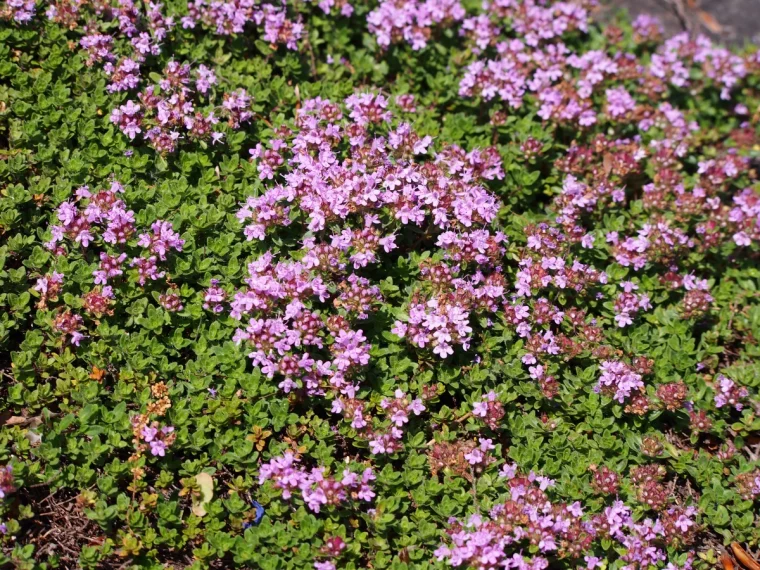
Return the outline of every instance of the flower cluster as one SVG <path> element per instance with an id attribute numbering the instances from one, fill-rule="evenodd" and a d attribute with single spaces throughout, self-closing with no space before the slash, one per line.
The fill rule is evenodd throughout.
<path id="1" fill-rule="evenodd" d="M 183 28 L 194 29 L 199 22 L 221 35 L 243 34 L 246 24 L 251 23 L 258 27 L 264 39 L 272 45 L 284 45 L 289 49 L 293 50 L 297 49 L 298 41 L 304 36 L 304 26 L 300 19 L 294 19 L 289 16 L 285 2 L 280 5 L 272 3 L 259 3 L 248 0 L 234 0 L 222 2 L 209 2 L 205 0 L 194 0 L 188 3 L 189 14 L 180 18 Z M 319 5 L 326 7 L 329 13 L 329 6 L 324 2 Z"/>
<path id="2" fill-rule="evenodd" d="M 131 258 L 129 265 L 137 270 L 136 282 L 143 287 L 149 279 L 155 281 L 167 275 L 159 267 L 159 262 L 166 261 L 169 251 L 182 251 L 184 241 L 168 221 L 158 220 L 152 223 L 150 232 L 138 233 L 135 221 L 135 213 L 127 207 L 123 199 L 125 188 L 117 181 L 112 181 L 108 188 L 92 191 L 87 185 L 76 189 L 74 200 L 67 200 L 58 206 L 55 216 L 57 222 L 49 227 L 51 238 L 44 246 L 58 256 L 68 257 L 70 246 L 75 245 L 82 251 L 98 250 L 99 265 L 92 273 L 95 286 L 81 296 L 83 312 L 96 320 L 111 314 L 117 301 L 113 281 L 125 274 L 125 262 L 130 258 L 124 249 L 136 240 L 136 247 L 142 248 L 147 257 L 137 255 Z M 86 335 L 81 330 L 86 327 L 82 316 L 68 309 L 59 307 L 52 323 L 55 330 L 70 338 L 71 343 L 77 346 Z M 44 309 L 52 302 L 59 301 L 59 294 L 63 291 L 64 273 L 54 271 L 38 279 L 34 289 L 40 297 L 37 307 Z M 171 310 L 181 310 L 181 304 L 175 294 L 171 292 L 162 296 L 160 303 Z"/>
<path id="3" fill-rule="evenodd" d="M 648 14 L 641 14 L 633 20 L 632 25 L 637 42 L 641 43 L 647 41 L 657 41 L 664 33 L 664 28 L 658 19 Z"/>
<path id="4" fill-rule="evenodd" d="M 9 463 L 0 469 L 0 500 L 5 499 L 16 490 L 14 483 L 13 472 L 13 468 Z M 5 535 L 8 531 L 6 523 L 0 521 L 0 535 Z"/>
<path id="5" fill-rule="evenodd" d="M 374 455 L 395 453 L 403 448 L 402 440 L 404 433 L 402 429 L 409 421 L 410 415 L 419 416 L 426 408 L 421 398 L 413 399 L 401 390 L 397 389 L 394 394 L 394 398 L 383 398 L 380 402 L 380 407 L 387 418 L 387 422 L 383 422 L 378 418 L 373 419 L 369 413 L 367 403 L 351 394 L 354 390 L 343 390 L 341 395 L 332 401 L 331 411 L 342 416 L 356 432 L 358 436 L 368 441 L 370 453 Z"/>
<path id="6" fill-rule="evenodd" d="M 593 465 L 592 474 L 592 479 L 591 486 L 595 493 L 599 495 L 617 495 L 619 491 L 620 478 L 618 473 L 605 466 L 598 468 Z"/>
<path id="7" fill-rule="evenodd" d="M 488 466 L 497 460 L 491 452 L 495 447 L 491 439 L 481 438 L 477 441 L 471 440 L 459 440 L 452 442 L 442 441 L 434 443 L 427 455 L 430 470 L 433 477 L 437 477 L 439 472 L 443 472 L 447 475 L 455 475 L 463 478 L 471 482 L 485 470 Z"/>
<path id="8" fill-rule="evenodd" d="M 166 16 L 162 11 L 164 7 L 161 3 L 138 4 L 131 0 L 124 0 L 113 6 L 100 3 L 93 4 L 94 20 L 88 13 L 89 4 L 75 0 L 59 0 L 51 2 L 46 11 L 48 19 L 69 28 L 73 29 L 81 25 L 85 33 L 79 43 L 87 56 L 86 65 L 91 66 L 99 62 L 105 74 L 112 81 L 107 87 L 108 92 L 119 92 L 136 88 L 141 80 L 141 65 L 145 63 L 148 57 L 161 55 L 161 46 L 167 38 L 167 34 L 175 27 L 175 16 Z M 121 40 L 118 44 L 127 46 L 128 56 L 118 57 L 116 51 L 116 40 Z M 102 30 L 98 29 L 99 25 L 110 20 L 118 22 L 118 27 L 114 29 L 104 25 Z"/>
<path id="9" fill-rule="evenodd" d="M 444 27 L 449 27 L 463 19 L 465 15 L 465 11 L 459 0 L 381 0 L 378 7 L 367 16 L 368 30 L 375 35 L 379 46 L 387 48 L 393 43 L 407 42 L 415 51 L 426 47 L 436 29 Z"/>
<path id="10" fill-rule="evenodd" d="M 498 400 L 495 392 L 491 391 L 486 394 L 478 401 L 473 404 L 472 413 L 475 417 L 481 418 L 488 427 L 493 430 L 498 429 L 500 422 L 505 414 L 504 408 L 501 402 Z"/>
<path id="11" fill-rule="evenodd" d="M 13 468 L 9 463 L 0 470 L 0 499 L 3 499 L 15 491 L 13 475 Z"/>
<path id="12" fill-rule="evenodd" d="M 224 133 L 216 130 L 219 122 L 216 111 L 228 117 L 230 128 L 238 128 L 252 117 L 250 109 L 251 99 L 244 90 L 224 94 L 224 100 L 220 109 L 212 109 L 205 113 L 196 109 L 200 96 L 211 97 L 210 89 L 217 81 L 214 72 L 202 64 L 194 72 L 189 64 L 181 64 L 171 60 L 164 70 L 164 75 L 157 84 L 149 87 L 139 94 L 139 104 L 129 100 L 112 111 L 110 121 L 132 140 L 141 132 L 151 146 L 161 153 L 169 153 L 175 150 L 180 139 L 185 138 L 193 141 L 210 140 L 215 144 L 222 140 Z"/>
<path id="13" fill-rule="evenodd" d="M 688 386 L 682 381 L 663 384 L 657 387 L 656 394 L 661 403 L 662 407 L 670 411 L 676 411 L 683 408 L 688 394 Z"/>
<path id="14" fill-rule="evenodd" d="M 406 123 L 388 131 L 386 136 L 373 135 L 370 129 L 382 129 L 390 119 L 387 99 L 381 95 L 362 93 L 346 99 L 347 120 L 340 106 L 322 99 L 306 100 L 296 116 L 296 131 L 283 128 L 266 148 L 261 144 L 250 151 L 263 181 L 282 175 L 286 184 L 275 184 L 258 197 L 248 199 L 238 214 L 249 240 L 262 240 L 282 226 L 303 225 L 304 237 L 299 261 L 265 254 L 249 265 L 248 289 L 236 292 L 231 303 L 233 318 L 250 318 L 248 328 L 239 330 L 234 340 L 252 345 L 251 359 L 269 376 L 282 375 L 281 388 L 287 392 L 303 385 L 312 395 L 337 390 L 353 399 L 354 388 L 348 381 L 349 375 L 367 364 L 370 351 L 363 332 L 351 323 L 365 319 L 383 298 L 377 285 L 355 272 L 379 263 L 383 255 L 398 249 L 397 234 L 406 226 L 416 226 L 434 236 L 452 262 L 485 263 L 487 268 L 501 238 L 485 229 L 473 231 L 476 226 L 486 226 L 495 216 L 498 202 L 477 181 L 504 176 L 493 152 L 465 152 L 455 147 L 446 148 L 428 162 L 414 158 L 426 154 L 431 138 L 417 136 Z M 479 281 L 455 278 L 464 268 L 444 264 L 436 274 L 438 295 L 411 303 L 407 322 L 398 321 L 392 331 L 420 347 L 430 347 L 442 357 L 452 354 L 455 344 L 467 346 L 470 332 L 469 312 L 485 306 L 494 309 L 502 288 L 490 286 L 493 277 L 480 274 Z M 394 449 L 398 433 L 392 431 L 372 440 L 375 451 Z M 331 303 L 339 312 L 334 316 L 308 308 L 329 298 L 334 287 L 338 291 Z M 360 424 L 361 408 L 341 405 L 336 411 L 349 414 L 352 422 Z M 327 233 L 328 223 L 341 228 Z"/>
<path id="15" fill-rule="evenodd" d="M 470 325 L 469 316 L 470 311 L 464 306 L 457 304 L 442 303 L 435 299 L 430 299 L 423 303 L 417 302 L 410 305 L 409 309 L 408 322 L 397 321 L 392 331 L 400 337 L 408 337 L 410 342 L 421 349 L 430 345 L 434 354 L 444 358 L 454 353 L 453 346 L 460 345 L 467 351 L 471 338 L 470 334 L 473 330 Z"/>
<path id="16" fill-rule="evenodd" d="M 389 417 L 391 421 L 397 427 L 401 427 L 408 422 L 408 415 L 411 413 L 418 416 L 426 409 L 420 398 L 410 401 L 406 394 L 397 388 L 393 399 L 383 398 L 380 403 L 381 407 Z"/>
<path id="17" fill-rule="evenodd" d="M 171 223 L 162 220 L 158 220 L 151 225 L 152 234 L 146 233 L 139 234 L 138 245 L 148 250 L 151 254 L 155 254 L 162 261 L 166 261 L 166 254 L 172 249 L 181 252 L 184 242 L 174 230 Z"/>
<path id="18" fill-rule="evenodd" d="M 352 274 L 346 280 L 339 283 L 338 286 L 340 293 L 333 301 L 334 306 L 361 320 L 367 319 L 370 311 L 377 309 L 383 299 L 378 285 L 371 285 L 368 279 Z"/>
<path id="19" fill-rule="evenodd" d="M 726 406 L 733 407 L 736 411 L 741 411 L 744 405 L 743 401 L 749 396 L 749 392 L 745 387 L 739 386 L 732 380 L 721 374 L 716 377 L 717 387 L 717 391 L 714 397 L 715 406 L 719 408 Z"/>
<path id="20" fill-rule="evenodd" d="M 203 97 L 210 104 L 215 99 L 212 89 L 218 82 L 215 71 L 202 63 L 195 69 L 170 59 L 163 71 L 163 76 L 139 94 L 139 103 L 131 99 L 111 110 L 110 121 L 132 141 L 140 135 L 161 154 L 175 151 L 179 139 L 220 142 L 225 135 L 215 127 L 220 122 L 215 113 L 227 114 L 232 129 L 251 119 L 250 100 L 244 90 L 225 94 L 223 106 L 203 112 L 197 109 Z M 86 65 L 102 64 L 102 69 L 110 82 L 106 90 L 112 93 L 133 91 L 143 82 L 143 70 L 148 58 L 160 55 L 162 45 L 175 25 L 175 15 L 164 15 L 161 3 L 150 3 L 144 7 L 130 0 L 123 0 L 115 6 L 94 5 L 96 20 L 117 20 L 119 28 L 103 33 L 90 23 L 83 26 L 85 33 L 79 45 L 87 56 Z M 214 3 L 212 9 L 200 0 L 190 5 L 191 14 L 182 18 L 183 28 L 194 27 L 196 18 L 202 12 L 220 26 L 225 27 L 225 18 L 240 22 L 238 32 L 249 17 L 264 22 L 267 35 L 272 42 L 282 41 L 293 47 L 300 34 L 299 25 L 294 25 L 285 18 L 285 11 L 268 4 L 252 13 L 254 2 L 245 3 L 250 13 L 244 16 L 230 4 Z M 74 0 L 61 0 L 50 5 L 46 13 L 49 19 L 71 28 L 77 27 L 86 16 L 86 5 Z M 128 45 L 128 56 L 117 57 L 117 45 Z M 29 2 L 20 2 L 19 7 L 28 6 Z M 16 15 L 25 14 L 32 15 L 22 9 Z M 290 30 L 291 38 L 285 31 L 285 27 Z"/>
<path id="21" fill-rule="evenodd" d="M 366 467 L 360 475 L 346 468 L 339 477 L 330 476 L 325 467 L 316 467 L 309 470 L 300 467 L 298 460 L 292 452 L 286 452 L 283 456 L 275 458 L 261 466 L 258 483 L 262 484 L 267 481 L 272 481 L 275 487 L 282 490 L 283 499 L 290 499 L 294 492 L 298 491 L 307 507 L 313 512 L 319 513 L 323 507 L 339 506 L 349 501 L 360 500 L 370 503 L 375 495 L 370 482 L 375 479 L 372 469 Z"/>
<path id="22" fill-rule="evenodd" d="M 114 311 L 110 308 L 113 302 L 114 296 L 113 290 L 111 286 L 106 286 L 102 287 L 97 287 L 82 296 L 83 307 L 85 312 L 97 318 L 107 315 L 112 315 Z"/>
<path id="23" fill-rule="evenodd" d="M 625 282 L 620 284 L 624 289 L 624 292 L 619 294 L 615 302 L 615 310 L 616 314 L 614 319 L 617 326 L 621 328 L 632 324 L 634 316 L 640 311 L 652 309 L 652 305 L 648 295 L 644 294 L 636 294 L 631 291 L 638 289 L 637 285 L 631 282 Z"/>
<path id="24" fill-rule="evenodd" d="M 478 445 L 474 447 L 464 454 L 464 458 L 477 474 L 483 471 L 489 464 L 493 463 L 494 457 L 488 453 L 496 448 L 492 440 L 487 438 L 478 438 Z"/>
<path id="25" fill-rule="evenodd" d="M 75 194 L 75 201 L 67 201 L 60 204 L 57 210 L 57 218 L 60 223 L 49 227 L 53 238 L 45 244 L 48 249 L 59 252 L 58 242 L 64 242 L 66 238 L 86 249 L 95 238 L 97 231 L 104 242 L 110 244 L 123 244 L 131 237 L 135 230 L 134 211 L 128 210 L 120 195 L 125 191 L 121 184 L 114 181 L 109 188 L 92 193 L 87 186 L 80 187 Z"/>
<path id="26" fill-rule="evenodd" d="M 601 560 L 592 554 L 595 545 L 605 539 L 612 540 L 623 552 L 622 559 L 633 567 L 644 568 L 665 561 L 666 555 L 661 545 L 674 543 L 689 544 L 694 540 L 697 528 L 695 517 L 698 511 L 693 507 L 672 506 L 654 519 L 635 520 L 631 509 L 618 500 L 598 515 L 588 516 L 579 502 L 570 503 L 554 502 L 546 491 L 554 482 L 531 472 L 528 476 L 518 475 L 515 466 L 505 465 L 501 475 L 509 480 L 509 498 L 491 509 L 487 517 L 472 514 L 464 524 L 454 519 L 448 531 L 450 544 L 440 546 L 435 554 L 439 561 L 446 561 L 453 567 L 474 567 L 492 569 L 505 567 L 524 570 L 549 568 L 549 557 L 585 558 L 587 568 L 595 568 Z M 525 552 L 527 544 L 533 547 L 531 556 Z"/>
<path id="27" fill-rule="evenodd" d="M 219 286 L 219 280 L 215 279 L 212 279 L 209 286 L 204 293 L 203 302 L 203 308 L 211 311 L 215 313 L 219 313 L 224 311 L 224 302 L 226 301 L 227 297 L 226 291 Z"/>
<path id="28" fill-rule="evenodd" d="M 83 320 L 81 316 L 68 310 L 61 310 L 55 317 L 52 324 L 54 330 L 62 334 L 64 338 L 68 336 L 71 344 L 79 346 L 81 341 L 87 336 L 80 331 L 83 327 Z"/>
<path id="29" fill-rule="evenodd" d="M 756 470 L 752 472 L 741 474 L 736 477 L 736 484 L 740 494 L 744 500 L 755 500 L 760 498 L 760 470 Z"/>
<path id="30" fill-rule="evenodd" d="M 159 296 L 159 304 L 165 309 L 170 312 L 177 312 L 182 311 L 184 307 L 180 296 L 177 290 L 177 286 L 173 285 L 167 292 Z"/>
<path id="31" fill-rule="evenodd" d="M 625 362 L 607 360 L 600 363 L 600 368 L 601 374 L 595 389 L 596 392 L 600 392 L 610 396 L 620 403 L 623 403 L 637 392 L 642 392 L 644 388 L 644 384 L 641 375 L 636 372 Z"/>
<path id="32" fill-rule="evenodd" d="M 40 295 L 40 299 L 37 306 L 42 309 L 46 308 L 48 301 L 57 301 L 63 282 L 64 274 L 55 271 L 50 274 L 39 278 L 34 288 Z"/>
<path id="33" fill-rule="evenodd" d="M 170 447 L 176 437 L 173 426 L 162 426 L 156 421 L 140 426 L 142 422 L 141 416 L 135 416 L 132 423 L 133 427 L 133 431 L 137 433 L 136 438 L 148 446 L 153 456 L 164 457 L 169 446 Z"/>
<path id="34" fill-rule="evenodd" d="M 0 7 L 0 19 L 11 19 L 18 23 L 24 24 L 29 22 L 34 18 L 36 11 L 36 4 L 35 0 L 6 0 L 4 7 Z"/>
<path id="35" fill-rule="evenodd" d="M 692 431 L 696 433 L 709 432 L 712 427 L 712 421 L 704 410 L 693 410 L 689 412 L 690 420 L 690 427 Z"/>
<path id="36" fill-rule="evenodd" d="M 138 457 L 148 449 L 153 456 L 164 457 L 168 449 L 175 441 L 177 435 L 173 426 L 169 425 L 163 425 L 157 420 L 150 420 L 151 416 L 158 417 L 164 416 L 171 405 L 168 388 L 164 382 L 157 382 L 151 386 L 151 395 L 156 399 L 148 404 L 146 413 L 138 414 L 131 417 L 131 426 Z"/>
<path id="37" fill-rule="evenodd" d="M 487 57 L 469 64 L 460 83 L 459 95 L 467 97 L 479 96 L 486 100 L 499 99 L 512 108 L 522 107 L 527 91 L 539 93 L 540 106 L 539 115 L 542 119 L 577 120 L 582 125 L 594 124 L 596 118 L 587 100 L 591 94 L 591 87 L 603 77 L 605 72 L 616 70 L 616 64 L 601 54 L 592 52 L 580 58 L 570 52 L 560 38 L 565 34 L 577 30 L 586 31 L 588 23 L 588 12 L 583 2 L 573 3 L 557 2 L 547 5 L 537 1 L 514 2 L 498 0 L 485 3 L 483 15 L 466 20 L 460 31 L 475 44 L 478 53 L 494 45 L 498 58 Z M 564 76 L 563 71 L 581 68 L 583 77 L 581 96 L 562 85 L 554 86 L 555 82 Z M 509 28 L 500 27 L 505 20 L 511 23 Z M 509 37 L 512 33 L 518 33 L 519 39 Z"/>
<path id="38" fill-rule="evenodd" d="M 665 474 L 665 470 L 659 465 L 651 464 L 632 468 L 630 476 L 631 481 L 636 491 L 637 498 L 640 503 L 653 510 L 660 511 L 667 507 L 669 501 L 670 491 L 660 482 Z"/>

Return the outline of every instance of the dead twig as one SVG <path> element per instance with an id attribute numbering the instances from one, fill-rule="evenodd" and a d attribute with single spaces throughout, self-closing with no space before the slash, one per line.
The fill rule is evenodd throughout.
<path id="1" fill-rule="evenodd" d="M 753 559 L 741 546 L 738 542 L 731 542 L 731 548 L 736 558 L 742 566 L 748 570 L 760 570 L 760 564 Z"/>
<path id="2" fill-rule="evenodd" d="M 690 18 L 688 16 L 683 0 L 664 0 L 672 9 L 679 21 L 684 31 L 688 32 L 691 37 L 693 28 Z"/>

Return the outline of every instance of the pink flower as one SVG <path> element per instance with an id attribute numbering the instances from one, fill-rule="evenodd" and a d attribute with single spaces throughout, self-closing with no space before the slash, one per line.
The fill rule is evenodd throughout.
<path id="1" fill-rule="evenodd" d="M 167 448 L 167 446 L 165 442 L 161 440 L 151 440 L 150 443 L 150 448 L 152 455 L 161 457 L 165 456 L 165 452 Z"/>
<path id="2" fill-rule="evenodd" d="M 741 231 L 734 234 L 733 239 L 737 246 L 751 246 L 751 240 L 749 236 L 745 232 Z"/>
<path id="3" fill-rule="evenodd" d="M 146 426 L 142 429 L 141 434 L 145 442 L 153 442 L 158 432 L 157 428 Z"/>

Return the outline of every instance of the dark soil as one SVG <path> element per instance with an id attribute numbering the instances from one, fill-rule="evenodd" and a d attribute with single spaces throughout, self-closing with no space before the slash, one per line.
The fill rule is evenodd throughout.
<path id="1" fill-rule="evenodd" d="M 668 36 L 685 31 L 695 34 L 702 33 L 722 43 L 741 45 L 750 42 L 760 44 L 760 0 L 603 0 L 597 16 L 602 20 L 607 20 L 620 10 L 627 10 L 630 15 L 634 16 L 645 13 L 658 17 L 665 28 Z"/>

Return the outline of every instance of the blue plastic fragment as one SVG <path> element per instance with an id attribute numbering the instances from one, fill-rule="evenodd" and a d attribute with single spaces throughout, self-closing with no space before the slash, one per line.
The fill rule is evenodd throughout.
<path id="1" fill-rule="evenodd" d="M 262 505 L 257 501 L 253 499 L 252 505 L 256 510 L 256 514 L 252 524 L 255 525 L 259 525 L 266 511 Z"/>

